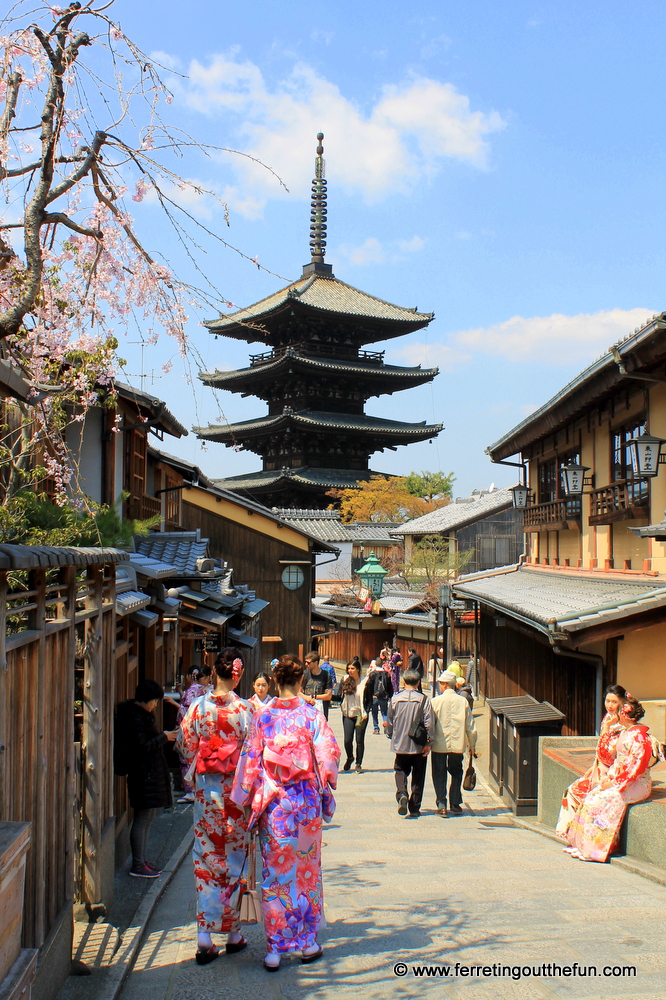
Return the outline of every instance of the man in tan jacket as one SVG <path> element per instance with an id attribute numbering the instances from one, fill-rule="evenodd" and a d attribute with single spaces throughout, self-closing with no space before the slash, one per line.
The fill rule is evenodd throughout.
<path id="1" fill-rule="evenodd" d="M 477 734 L 471 710 L 466 699 L 456 692 L 456 675 L 448 670 L 441 673 L 438 679 L 440 694 L 432 700 L 432 707 L 435 724 L 435 733 L 431 751 L 432 767 L 432 775 L 436 796 L 438 813 L 442 816 L 447 816 L 447 773 L 451 779 L 448 799 L 451 812 L 455 814 L 462 814 L 462 804 L 461 787 L 463 771 L 463 759 L 466 741 L 471 751 L 476 746 Z"/>

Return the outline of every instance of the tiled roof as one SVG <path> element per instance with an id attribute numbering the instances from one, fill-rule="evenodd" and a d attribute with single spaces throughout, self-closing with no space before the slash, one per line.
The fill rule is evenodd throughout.
<path id="1" fill-rule="evenodd" d="M 325 486 L 329 488 L 348 488 L 353 487 L 360 481 L 368 480 L 372 475 L 380 474 L 370 470 L 323 469 L 304 467 L 289 469 L 284 469 L 272 471 L 261 471 L 215 480 L 215 484 L 218 488 L 232 491 L 262 487 L 270 487 L 282 481 L 291 481 L 300 485 L 316 487 Z"/>
<path id="2" fill-rule="evenodd" d="M 339 511 L 335 510 L 300 509 L 280 508 L 275 507 L 271 510 L 283 520 L 300 527 L 316 537 L 326 541 L 374 542 L 378 544 L 396 544 L 396 541 L 388 531 L 396 525 L 386 522 L 362 522 L 342 523 Z"/>
<path id="3" fill-rule="evenodd" d="M 510 488 L 487 491 L 482 491 L 467 498 L 461 498 L 434 511 L 392 528 L 393 535 L 415 535 L 457 530 L 463 526 L 481 519 L 512 506 L 513 498 Z"/>
<path id="4" fill-rule="evenodd" d="M 237 312 L 203 323 L 212 332 L 227 332 L 232 328 L 254 321 L 260 321 L 269 314 L 280 311 L 295 301 L 315 311 L 360 317 L 372 320 L 398 324 L 403 328 L 417 329 L 432 321 L 434 313 L 420 313 L 416 310 L 398 306 L 370 295 L 343 282 L 333 276 L 306 275 L 262 300 Z M 261 333 L 248 328 L 245 332 L 247 340 L 262 340 Z"/>
<path id="5" fill-rule="evenodd" d="M 386 625 L 403 625 L 411 627 L 419 627 L 427 629 L 434 629 L 436 626 L 436 619 L 434 615 L 430 613 L 397 613 L 383 619 Z"/>
<path id="6" fill-rule="evenodd" d="M 655 578 L 633 579 L 611 575 L 584 575 L 576 572 L 557 571 L 553 572 L 524 566 L 517 569 L 510 567 L 462 578 L 454 587 L 456 595 L 477 600 L 512 617 L 522 620 L 546 633 L 571 633 L 601 623 L 623 618 L 656 607 L 666 607 L 666 581 L 658 582 Z"/>
<path id="7" fill-rule="evenodd" d="M 396 544 L 396 540 L 393 536 L 393 530 L 397 525 L 392 522 L 363 522 L 357 521 L 346 525 L 349 535 L 353 541 L 362 542 L 375 542 L 389 544 Z"/>
<path id="8" fill-rule="evenodd" d="M 140 552 L 132 552 L 129 557 L 130 559 L 129 566 L 139 574 L 149 578 L 158 580 L 167 578 L 177 573 L 177 567 L 169 562 L 164 561 L 144 554 Z"/>
<path id="9" fill-rule="evenodd" d="M 147 607 L 152 601 L 151 596 L 139 591 L 125 591 L 116 595 L 116 614 L 123 616 L 131 612 Z"/>
<path id="10" fill-rule="evenodd" d="M 233 424 L 196 427 L 192 429 L 200 439 L 224 442 L 234 437 L 244 438 L 249 432 L 278 431 L 289 426 L 336 431 L 354 431 L 380 435 L 387 438 L 396 437 L 404 437 L 416 440 L 437 435 L 442 429 L 442 424 L 428 425 L 423 421 L 414 424 L 374 417 L 363 414 L 350 414 L 319 411 L 292 411 L 288 409 L 281 414 L 269 415 Z"/>
<path id="11" fill-rule="evenodd" d="M 394 613 L 399 612 L 408 612 L 420 606 L 426 598 L 426 593 L 411 593 L 407 594 L 403 592 L 402 594 L 398 593 L 394 593 L 383 595 L 380 599 L 380 605 L 383 610 Z"/>
<path id="12" fill-rule="evenodd" d="M 208 539 L 201 539 L 196 532 L 161 532 L 135 538 L 135 546 L 139 554 L 149 556 L 167 563 L 176 568 L 176 575 L 199 574 L 196 565 L 198 559 L 206 557 L 208 543 Z"/>
<path id="13" fill-rule="evenodd" d="M 156 420 L 153 426 L 175 437 L 187 436 L 188 432 L 167 408 L 165 403 L 153 395 L 140 390 L 130 385 L 114 380 L 114 386 L 120 398 L 133 402 L 140 408 L 146 409 Z"/>
<path id="14" fill-rule="evenodd" d="M 402 381 L 414 384 L 431 380 L 438 374 L 439 368 L 423 369 L 419 366 L 409 368 L 380 364 L 370 364 L 366 362 L 331 358 L 306 356 L 289 347 L 281 356 L 264 364 L 252 366 L 237 370 L 217 370 L 212 373 L 202 373 L 198 376 L 205 384 L 227 388 L 232 388 L 234 382 L 258 382 L 267 377 L 272 377 L 292 367 L 318 370 L 334 371 L 341 374 L 360 375 L 387 382 Z"/>

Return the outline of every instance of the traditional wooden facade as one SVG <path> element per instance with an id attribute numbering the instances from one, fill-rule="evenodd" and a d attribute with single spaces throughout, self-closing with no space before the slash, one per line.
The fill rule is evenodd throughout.
<path id="1" fill-rule="evenodd" d="M 532 497 L 523 514 L 527 548 L 519 566 L 462 579 L 454 588 L 456 596 L 477 601 L 482 608 L 481 659 L 483 690 L 488 697 L 525 694 L 549 700 L 567 716 L 565 734 L 591 735 L 600 719 L 603 686 L 619 681 L 648 706 L 648 720 L 656 734 L 666 738 L 664 703 L 666 696 L 662 652 L 666 636 L 666 536 L 657 523 L 666 505 L 666 472 L 657 464 L 654 477 L 644 477 L 631 461 L 629 440 L 646 432 L 666 439 L 666 313 L 648 321 L 605 354 L 541 408 L 486 450 L 493 461 L 520 460 L 525 466 Z M 582 493 L 566 493 L 561 469 L 582 464 L 585 478 Z"/>
<path id="2" fill-rule="evenodd" d="M 41 997 L 54 997 L 70 970 L 73 901 L 108 905 L 112 902 L 115 846 L 113 757 L 112 748 L 115 695 L 115 564 L 127 559 L 126 553 L 111 549 L 50 548 L 33 546 L 0 545 L 0 658 L 5 669 L 0 669 L 0 820 L 31 823 L 31 845 L 28 853 L 23 918 L 23 947 L 40 950 L 36 989 Z"/>
<path id="3" fill-rule="evenodd" d="M 260 454 L 264 465 L 261 472 L 219 480 L 217 485 L 262 499 L 265 504 L 301 508 L 330 506 L 329 489 L 349 487 L 370 476 L 369 459 L 374 452 L 434 437 L 441 429 L 441 424 L 409 423 L 368 416 L 363 409 L 369 397 L 394 392 L 433 380 L 438 369 L 404 368 L 384 365 L 384 353 L 361 350 L 362 346 L 393 338 L 427 327 L 434 315 L 393 305 L 345 284 L 333 275 L 331 265 L 324 262 L 326 217 L 323 147 L 318 145 L 313 186 L 313 219 L 312 257 L 299 280 L 250 307 L 205 324 L 211 333 L 251 342 L 261 342 L 271 349 L 250 359 L 250 367 L 232 372 L 219 370 L 200 376 L 206 385 L 256 397 L 267 403 L 268 415 L 236 424 L 195 428 L 198 437 Z"/>

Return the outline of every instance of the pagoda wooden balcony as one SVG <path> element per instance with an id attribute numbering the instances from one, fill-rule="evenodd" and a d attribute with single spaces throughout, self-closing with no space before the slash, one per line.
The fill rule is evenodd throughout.
<path id="1" fill-rule="evenodd" d="M 539 531 L 576 529 L 581 530 L 581 500 L 567 500 L 563 499 L 534 505 L 525 509 L 523 515 L 523 528 L 525 532 L 534 532 Z"/>
<path id="2" fill-rule="evenodd" d="M 590 493 L 590 510 L 589 525 L 611 524 L 619 521 L 644 518 L 649 519 L 650 512 L 649 505 L 649 483 L 647 479 L 633 479 L 617 481 L 607 486 L 595 490 Z"/>
<path id="3" fill-rule="evenodd" d="M 381 366 L 383 363 L 385 352 L 359 351 L 355 353 L 347 348 L 334 345 L 322 345 L 320 351 L 314 351 L 311 346 L 293 345 L 293 349 L 307 356 L 315 358 L 319 357 L 336 359 L 353 362 L 361 362 Z M 271 351 L 256 355 L 250 355 L 250 367 L 258 367 L 271 363 L 283 357 L 286 352 L 287 348 L 276 348 Z"/>
<path id="4" fill-rule="evenodd" d="M 162 509 L 161 499 L 157 497 L 153 497 L 145 494 L 137 495 L 132 494 L 127 499 L 125 505 L 125 516 L 130 519 L 135 520 L 147 520 L 157 516 L 161 517 Z"/>

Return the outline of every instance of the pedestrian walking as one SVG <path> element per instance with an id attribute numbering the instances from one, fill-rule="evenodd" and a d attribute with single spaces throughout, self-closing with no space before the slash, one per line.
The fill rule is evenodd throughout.
<path id="1" fill-rule="evenodd" d="M 347 665 L 345 678 L 342 683 L 343 698 L 341 704 L 341 708 L 346 759 L 343 770 L 348 772 L 354 762 L 354 740 L 356 744 L 356 763 L 355 770 L 358 774 L 363 772 L 362 763 L 364 754 L 365 738 L 371 701 L 371 695 L 366 696 L 367 678 L 361 679 L 361 674 L 356 662 L 352 660 Z"/>
<path id="2" fill-rule="evenodd" d="M 422 684 L 424 672 L 424 665 L 421 657 L 413 646 L 409 646 L 408 649 L 408 669 L 414 670 L 420 675 L 420 681 L 418 687 L 420 693 L 422 690 Z"/>
<path id="3" fill-rule="evenodd" d="M 400 683 L 403 664 L 402 655 L 397 647 L 393 647 L 391 653 L 389 664 L 393 690 L 394 695 L 400 690 Z"/>
<path id="4" fill-rule="evenodd" d="M 132 863 L 129 874 L 134 877 L 155 878 L 161 874 L 160 868 L 146 859 L 146 850 L 150 829 L 157 815 L 164 809 L 172 806 L 171 777 L 164 751 L 165 744 L 175 741 L 178 730 L 158 732 L 153 712 L 164 695 L 163 689 L 155 680 L 147 679 L 137 685 L 134 699 L 118 705 L 115 730 L 114 769 L 117 774 L 127 776 L 128 795 L 133 811 L 133 820 L 130 832 Z"/>
<path id="5" fill-rule="evenodd" d="M 393 688 L 390 674 L 381 661 L 372 660 L 366 680 L 365 694 L 370 701 L 370 705 L 373 722 L 373 733 L 380 734 L 379 721 L 379 712 L 382 716 L 382 724 L 385 731 L 387 727 L 388 703 L 393 694 Z"/>
<path id="6" fill-rule="evenodd" d="M 462 697 L 465 698 L 468 703 L 471 711 L 473 710 L 474 704 L 474 698 L 471 687 L 463 677 L 457 677 L 455 689 L 457 694 Z"/>
<path id="7" fill-rule="evenodd" d="M 253 695 L 248 699 L 255 710 L 261 710 L 271 699 L 269 693 L 271 678 L 267 673 L 262 671 L 256 674 L 253 681 Z"/>
<path id="8" fill-rule="evenodd" d="M 653 787 L 649 769 L 653 749 L 648 727 L 640 724 L 640 719 L 646 714 L 643 707 L 628 691 L 618 713 L 623 729 L 617 741 L 615 759 L 605 775 L 586 795 L 568 827 L 567 836 L 570 847 L 563 849 L 579 860 L 605 862 L 619 844 L 620 831 L 628 805 L 649 799 Z"/>
<path id="9" fill-rule="evenodd" d="M 203 696 L 210 687 L 211 669 L 207 664 L 200 667 L 192 667 L 186 677 L 186 687 L 181 693 L 180 701 L 177 705 L 177 712 L 176 723 L 179 730 L 183 719 L 194 700 Z M 183 795 L 177 800 L 177 804 L 185 804 L 194 802 L 194 784 L 188 780 L 186 776 L 190 766 L 189 762 L 181 756 L 181 771 L 183 786 Z M 165 700 L 172 701 L 167 696 Z"/>
<path id="10" fill-rule="evenodd" d="M 332 790 L 336 787 L 340 750 L 324 715 L 299 696 L 304 672 L 302 663 L 294 655 L 284 655 L 272 674 L 280 692 L 264 710 L 255 714 L 237 769 L 231 797 L 239 807 L 250 807 L 250 829 L 258 822 L 263 865 L 262 900 L 267 947 L 264 965 L 268 971 L 278 971 L 282 953 L 301 951 L 301 962 L 310 963 L 322 956 L 323 949 L 317 940 L 319 929 L 324 925 L 321 862 L 321 820 L 331 821 L 335 808 Z"/>
<path id="11" fill-rule="evenodd" d="M 302 685 L 302 697 L 310 704 L 318 710 L 322 712 L 327 720 L 333 691 L 333 682 L 329 671 L 321 668 L 319 656 L 315 653 L 311 653 L 306 656 Z"/>
<path id="12" fill-rule="evenodd" d="M 242 745 L 252 717 L 252 707 L 249 702 L 238 697 L 234 690 L 242 675 L 243 665 L 239 650 L 228 646 L 218 655 L 213 671 L 213 690 L 194 702 L 182 722 L 178 745 L 180 751 L 190 763 L 190 771 L 195 777 L 194 828 L 193 862 L 196 893 L 198 934 L 196 962 L 202 966 L 219 957 L 220 951 L 212 942 L 211 933 L 227 934 L 226 953 L 234 953 L 246 948 L 247 942 L 240 933 L 239 914 L 240 895 L 238 887 L 246 862 L 248 847 L 247 817 L 244 810 L 231 799 L 231 791 Z"/>
<path id="13" fill-rule="evenodd" d="M 419 816 L 424 789 L 427 759 L 434 733 L 433 715 L 429 698 L 418 692 L 419 674 L 415 671 L 406 670 L 403 676 L 404 690 L 393 696 L 388 707 L 388 732 L 391 738 L 391 749 L 395 753 L 394 770 L 399 815 Z M 411 774 L 411 790 L 408 796 L 408 780 Z M 420 722 L 422 733 L 417 732 Z"/>
<path id="14" fill-rule="evenodd" d="M 471 710 L 466 699 L 456 692 L 456 675 L 450 670 L 442 672 L 438 679 L 440 695 L 432 700 L 432 707 L 435 723 L 435 732 L 432 750 L 432 777 L 435 790 L 437 812 L 442 816 L 447 816 L 447 776 L 451 778 L 448 791 L 448 802 L 452 813 L 459 814 L 463 812 L 461 789 L 463 773 L 463 759 L 466 742 L 473 754 L 477 739 L 477 734 Z"/>

